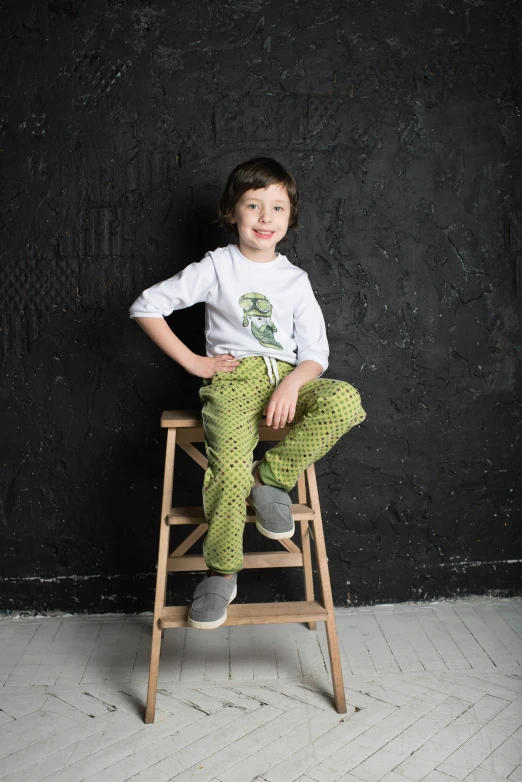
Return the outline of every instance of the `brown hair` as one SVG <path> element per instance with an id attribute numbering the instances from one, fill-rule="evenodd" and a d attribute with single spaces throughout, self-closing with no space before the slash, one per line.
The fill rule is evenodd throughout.
<path id="1" fill-rule="evenodd" d="M 221 226 L 238 235 L 237 224 L 228 222 L 238 201 L 245 192 L 251 189 L 263 189 L 273 184 L 280 184 L 285 186 L 290 200 L 290 217 L 288 225 L 289 230 L 299 228 L 298 218 L 299 195 L 296 181 L 292 175 L 282 164 L 270 157 L 257 157 L 237 165 L 229 174 L 218 208 L 219 220 Z"/>

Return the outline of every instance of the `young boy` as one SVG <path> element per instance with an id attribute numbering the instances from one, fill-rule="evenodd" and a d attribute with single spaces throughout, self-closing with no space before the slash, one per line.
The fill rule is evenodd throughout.
<path id="1" fill-rule="evenodd" d="M 237 572 L 243 568 L 242 545 L 246 511 L 245 498 L 249 498 L 256 514 L 256 528 L 265 536 L 274 539 L 290 538 L 295 530 L 289 494 L 303 470 L 330 450 L 341 436 L 366 418 L 359 392 L 347 382 L 320 377 L 328 367 L 329 350 L 324 318 L 306 273 L 274 248 L 298 224 L 299 195 L 293 176 L 273 158 L 259 157 L 237 165 L 229 175 L 219 206 L 220 221 L 238 237 L 238 243 L 210 251 L 199 261 L 190 264 L 175 275 L 145 290 L 131 305 L 129 313 L 164 352 L 203 381 L 199 391 L 208 464 L 203 483 L 203 507 L 209 527 L 203 542 L 203 554 L 209 570 L 204 580 L 197 585 L 187 621 L 197 629 L 213 629 L 227 621 L 227 606 L 237 595 Z M 201 301 L 205 302 L 206 356 L 195 355 L 175 336 L 163 317 Z M 258 441 L 258 424 L 264 412 L 268 426 L 280 427 L 295 422 L 289 433 L 259 461 L 252 463 L 252 453 Z"/>

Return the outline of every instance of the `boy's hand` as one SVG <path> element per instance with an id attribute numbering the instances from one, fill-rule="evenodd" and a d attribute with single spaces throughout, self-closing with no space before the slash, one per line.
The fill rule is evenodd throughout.
<path id="1" fill-rule="evenodd" d="M 235 357 L 230 354 L 223 354 L 213 357 L 194 355 L 190 362 L 185 368 L 189 373 L 202 378 L 211 378 L 217 372 L 231 372 L 235 370 L 239 363 Z"/>
<path id="2" fill-rule="evenodd" d="M 288 376 L 282 379 L 271 396 L 264 410 L 266 417 L 266 424 L 269 426 L 273 425 L 276 430 L 279 427 L 284 427 L 287 423 L 291 423 L 294 417 L 300 385 Z"/>

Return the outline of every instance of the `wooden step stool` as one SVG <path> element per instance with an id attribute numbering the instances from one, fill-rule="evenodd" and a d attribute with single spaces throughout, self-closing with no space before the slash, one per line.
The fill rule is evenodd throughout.
<path id="1" fill-rule="evenodd" d="M 305 601 L 243 604 L 229 603 L 227 610 L 227 619 L 222 626 L 306 622 L 310 630 L 315 630 L 317 621 L 325 621 L 333 685 L 335 709 L 342 715 L 347 712 L 329 574 L 314 464 L 300 475 L 297 483 L 298 503 L 291 506 L 292 517 L 301 525 L 301 549 L 290 539 L 277 540 L 287 550 L 283 552 L 244 553 L 243 568 L 304 567 Z M 187 620 L 188 606 L 166 606 L 165 601 L 168 572 L 204 571 L 208 569 L 202 555 L 186 555 L 191 546 L 205 534 L 208 528 L 203 507 L 172 507 L 175 445 L 179 446 L 205 470 L 209 461 L 192 443 L 205 441 L 200 411 L 163 411 L 160 427 L 167 428 L 167 435 L 153 627 L 145 723 L 154 723 L 161 642 L 165 628 L 190 627 Z M 266 418 L 259 423 L 259 441 L 282 440 L 291 429 L 292 424 L 276 429 L 267 425 Z M 196 527 L 169 555 L 170 526 L 183 524 Z M 322 601 L 314 600 L 310 537 L 314 540 L 321 587 Z M 247 523 L 255 522 L 255 513 L 247 499 L 245 508 Z"/>

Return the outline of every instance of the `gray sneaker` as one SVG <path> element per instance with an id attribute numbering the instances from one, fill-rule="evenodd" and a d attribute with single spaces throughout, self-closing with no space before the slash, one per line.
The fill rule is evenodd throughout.
<path id="1" fill-rule="evenodd" d="M 227 618 L 227 606 L 237 596 L 237 571 L 231 579 L 220 576 L 206 576 L 196 587 L 193 597 L 193 602 L 189 610 L 187 618 L 189 626 L 199 629 L 214 629 L 223 624 Z"/>
<path id="2" fill-rule="evenodd" d="M 256 515 L 256 527 L 266 537 L 272 539 L 284 539 L 291 538 L 295 531 L 295 524 L 290 509 L 292 502 L 290 496 L 280 488 L 268 485 L 253 487 L 249 498 Z M 252 472 L 254 472 L 260 460 L 252 463 Z"/>

